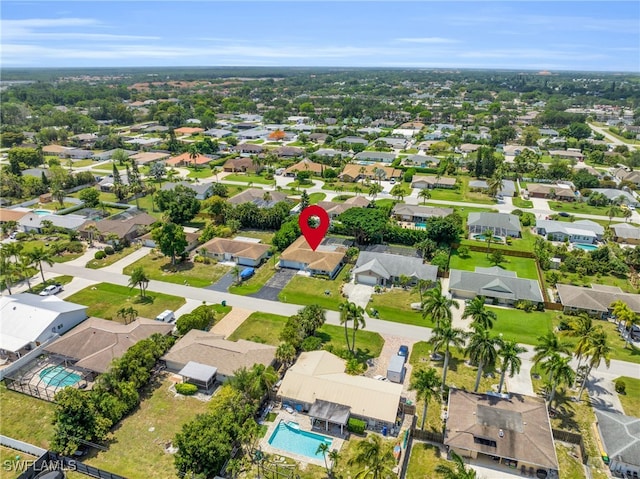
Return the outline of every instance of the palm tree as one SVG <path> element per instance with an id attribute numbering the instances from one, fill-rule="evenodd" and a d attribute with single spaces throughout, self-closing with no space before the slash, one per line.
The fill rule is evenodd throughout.
<path id="1" fill-rule="evenodd" d="M 340 325 L 343 325 L 345 329 L 345 339 L 347 348 L 350 352 L 351 350 L 348 331 L 348 325 L 349 321 L 352 321 L 352 317 L 351 308 L 353 304 L 347 301 L 340 303 L 339 307 L 340 315 Z"/>
<path id="2" fill-rule="evenodd" d="M 571 356 L 564 356 L 554 351 L 542 365 L 544 370 L 549 373 L 551 389 L 548 398 L 548 404 L 550 408 L 559 385 L 563 383 L 569 385 L 573 383 L 575 376 L 574 370 L 571 368 L 570 364 Z"/>
<path id="3" fill-rule="evenodd" d="M 426 204 L 427 200 L 429 200 L 431 196 L 431 194 L 428 189 L 424 188 L 418 193 L 418 197 L 422 199 L 423 200 L 423 204 Z"/>
<path id="4" fill-rule="evenodd" d="M 29 254 L 33 262 L 37 264 L 40 270 L 43 282 L 46 281 L 44 276 L 42 264 L 43 262 L 48 264 L 49 266 L 53 266 L 53 255 L 49 249 L 42 247 L 35 247 Z"/>
<path id="5" fill-rule="evenodd" d="M 507 371 L 509 372 L 509 377 L 512 377 L 520 372 L 522 361 L 518 355 L 526 352 L 526 348 L 519 345 L 515 341 L 503 340 L 500 345 L 500 348 L 498 354 L 502 361 L 501 364 L 501 376 L 498 391 L 498 393 L 501 393 L 504 383 L 504 381 Z"/>
<path id="6" fill-rule="evenodd" d="M 423 294 L 432 286 L 433 282 L 430 280 L 418 279 L 416 284 L 413 289 L 412 292 L 418 292 L 420 297 L 420 302 L 422 305 L 423 298 Z"/>
<path id="7" fill-rule="evenodd" d="M 291 343 L 285 342 L 280 344 L 276 350 L 275 355 L 276 359 L 281 362 L 286 366 L 292 363 L 296 356 L 296 349 Z"/>
<path id="8" fill-rule="evenodd" d="M 496 313 L 485 308 L 485 296 L 477 296 L 468 303 L 465 307 L 462 317 L 464 319 L 471 317 L 473 320 L 472 326 L 478 325 L 485 329 L 490 329 L 493 327 L 493 323 L 497 318 Z"/>
<path id="9" fill-rule="evenodd" d="M 379 193 L 383 191 L 383 189 L 380 184 L 373 183 L 369 186 L 368 193 L 373 201 L 378 194 Z"/>
<path id="10" fill-rule="evenodd" d="M 573 353 L 578 360 L 578 364 L 575 370 L 580 370 L 581 362 L 584 355 L 588 348 L 591 334 L 597 329 L 592 318 L 588 315 L 583 313 L 578 316 L 571 317 L 569 321 L 569 330 L 564 333 L 569 336 L 579 338 L 575 346 Z"/>
<path id="11" fill-rule="evenodd" d="M 467 469 L 464 464 L 463 460 L 453 449 L 450 453 L 451 458 L 456 468 L 451 468 L 451 466 L 440 464 L 435 467 L 435 472 L 441 475 L 445 479 L 477 479 L 476 471 L 471 468 Z"/>
<path id="12" fill-rule="evenodd" d="M 131 274 L 128 284 L 131 289 L 135 287 L 140 287 L 140 294 L 141 298 L 145 298 L 145 292 L 150 280 L 146 274 L 142 266 L 137 266 L 139 267 L 134 268 Z"/>
<path id="13" fill-rule="evenodd" d="M 333 477 L 333 471 L 337 465 L 338 461 L 340 457 L 338 450 L 334 449 L 329 453 L 329 458 L 331 461 L 331 467 L 329 473 L 330 477 Z"/>
<path id="14" fill-rule="evenodd" d="M 32 275 L 30 271 L 33 263 L 33 261 L 28 254 L 21 254 L 17 263 L 16 264 L 17 269 L 21 272 L 22 277 L 26 280 L 28 285 L 28 289 L 31 290 L 30 279 Z"/>
<path id="15" fill-rule="evenodd" d="M 502 172 L 496 170 L 493 176 L 489 179 L 488 184 L 488 193 L 490 197 L 495 198 L 502 189 L 504 184 Z"/>
<path id="16" fill-rule="evenodd" d="M 240 283 L 240 278 L 241 268 L 237 265 L 232 268 L 231 272 L 235 277 L 235 279 L 236 283 Z"/>
<path id="17" fill-rule="evenodd" d="M 451 308 L 459 309 L 458 303 L 454 300 L 449 298 L 442 294 L 442 283 L 438 281 L 435 286 L 435 287 L 425 293 L 425 298 L 421 306 L 423 319 L 426 319 L 429 315 L 434 322 L 436 329 L 440 327 L 441 321 L 451 322 L 452 318 L 452 313 Z"/>
<path id="18" fill-rule="evenodd" d="M 631 217 L 632 217 L 633 213 L 629 208 L 625 208 L 622 212 L 622 216 L 624 217 L 626 222 L 628 222 Z"/>
<path id="19" fill-rule="evenodd" d="M 390 448 L 386 447 L 379 435 L 369 435 L 366 439 L 359 442 L 356 447 L 356 454 L 348 463 L 364 466 L 364 468 L 354 476 L 354 479 L 364 479 L 368 477 L 375 479 L 381 479 L 388 474 L 394 474 L 392 469 L 395 465 L 395 459 Z"/>
<path id="20" fill-rule="evenodd" d="M 610 366 L 610 355 L 612 350 L 608 342 L 608 338 L 606 332 L 600 328 L 589 334 L 589 344 L 585 352 L 585 356 L 589 357 L 587 364 L 587 370 L 584 375 L 583 381 L 579 392 L 576 398 L 580 399 L 591 371 L 594 367 L 598 368 L 603 359 L 607 368 Z"/>
<path id="21" fill-rule="evenodd" d="M 320 453 L 322 454 L 324 461 L 325 468 L 328 476 L 330 473 L 330 469 L 327 462 L 327 454 L 329 450 L 329 445 L 325 442 L 321 442 L 318 446 L 315 453 L 316 455 Z"/>
<path id="22" fill-rule="evenodd" d="M 427 415 L 427 409 L 429 401 L 435 396 L 441 387 L 441 383 L 437 375 L 437 371 L 433 368 L 426 369 L 428 370 L 421 369 L 414 372 L 409 389 L 417 391 L 417 399 L 424 401 L 421 425 L 421 430 L 424 430 L 424 427 Z"/>
<path id="23" fill-rule="evenodd" d="M 352 352 L 355 356 L 356 348 L 356 334 L 359 329 L 363 329 L 366 327 L 366 323 L 364 317 L 365 312 L 363 308 L 355 303 L 350 303 L 353 305 L 351 314 L 352 318 L 352 340 L 351 344 Z"/>
<path id="24" fill-rule="evenodd" d="M 378 181 L 379 186 L 380 185 L 383 178 L 384 179 L 386 177 L 386 173 L 384 169 L 377 167 L 376 167 L 373 172 Z"/>
<path id="25" fill-rule="evenodd" d="M 98 233 L 98 229 L 96 225 L 95 224 L 91 224 L 84 230 L 88 233 L 89 245 L 89 246 L 93 246 L 93 244 L 95 237 L 96 233 Z"/>
<path id="26" fill-rule="evenodd" d="M 454 328 L 452 327 L 451 323 L 444 323 L 441 327 L 435 328 L 429 341 L 433 347 L 433 352 L 435 353 L 443 348 L 445 353 L 443 368 L 443 375 L 441 385 L 442 390 L 446 384 L 446 378 L 450 357 L 450 347 L 453 346 L 459 350 L 463 348 L 467 334 L 462 329 Z"/>
<path id="27" fill-rule="evenodd" d="M 4 247 L 9 243 L 2 244 L 2 250 L 0 250 L 0 273 L 4 279 L 4 284 L 10 296 L 12 294 L 11 287 L 12 284 L 17 272 L 17 268 L 15 263 L 11 261 L 10 257 L 8 256 Z"/>
<path id="28" fill-rule="evenodd" d="M 620 207 L 615 204 L 611 204 L 607 211 L 607 215 L 609 218 L 609 225 L 611 224 L 612 218 L 616 216 L 620 211 Z"/>
<path id="29" fill-rule="evenodd" d="M 478 365 L 478 370 L 474 387 L 474 392 L 478 391 L 484 367 L 494 367 L 498 355 L 497 350 L 500 340 L 496 337 L 491 337 L 490 330 L 483 328 L 478 325 L 475 330 L 470 336 L 466 351 L 472 362 Z"/>
<path id="30" fill-rule="evenodd" d="M 198 144 L 194 142 L 188 147 L 189 158 L 192 162 L 192 166 L 197 170 L 198 165 L 197 164 L 197 159 L 200 155 L 200 148 Z"/>
<path id="31" fill-rule="evenodd" d="M 554 353 L 570 355 L 570 347 L 569 343 L 560 341 L 562 340 L 552 332 L 549 332 L 545 335 L 537 338 L 539 343 L 534 348 L 533 364 L 536 366 L 553 355 Z M 549 383 L 552 379 L 552 375 L 549 376 Z"/>

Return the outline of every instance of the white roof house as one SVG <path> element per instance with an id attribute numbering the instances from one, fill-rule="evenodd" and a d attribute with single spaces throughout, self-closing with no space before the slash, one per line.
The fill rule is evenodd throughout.
<path id="1" fill-rule="evenodd" d="M 566 239 L 573 243 L 586 243 L 591 244 L 598 240 L 601 240 L 604 233 L 604 228 L 599 224 L 589 220 L 580 220 L 571 223 L 551 220 L 538 220 L 535 228 L 536 232 L 540 235 L 549 237 L 553 240 L 558 241 L 563 241 Z"/>
<path id="2" fill-rule="evenodd" d="M 14 353 L 19 357 L 35 346 L 55 336 L 62 335 L 86 319 L 86 306 L 68 302 L 54 296 L 43 297 L 27 293 L 0 297 L 0 350 L 6 353 Z"/>
<path id="3" fill-rule="evenodd" d="M 282 399 L 295 405 L 300 404 L 304 405 L 303 409 L 308 410 L 318 400 L 349 407 L 351 416 L 356 416 L 374 424 L 378 422 L 390 424 L 395 423 L 402 391 L 402 385 L 373 379 L 362 376 L 352 376 L 345 373 L 346 361 L 326 351 L 302 352 L 295 364 L 288 370 L 282 381 L 278 394 Z"/>

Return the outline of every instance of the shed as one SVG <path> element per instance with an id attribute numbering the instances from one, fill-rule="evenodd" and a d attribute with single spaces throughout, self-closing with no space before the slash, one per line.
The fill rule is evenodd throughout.
<path id="1" fill-rule="evenodd" d="M 217 372 L 217 368 L 215 367 L 203 364 L 194 361 L 190 361 L 177 373 L 182 376 L 185 382 L 193 384 L 202 389 L 209 390 L 215 381 Z"/>
<path id="2" fill-rule="evenodd" d="M 391 357 L 389 363 L 387 370 L 386 376 L 389 381 L 397 383 L 402 383 L 404 379 L 405 371 L 405 357 L 396 354 Z"/>

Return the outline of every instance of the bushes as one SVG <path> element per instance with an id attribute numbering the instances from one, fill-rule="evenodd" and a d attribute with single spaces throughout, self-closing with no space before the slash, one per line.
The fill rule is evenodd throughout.
<path id="1" fill-rule="evenodd" d="M 115 252 L 114 248 L 111 246 L 106 246 L 104 249 L 105 254 L 108 255 L 113 255 Z"/>
<path id="2" fill-rule="evenodd" d="M 617 380 L 616 380 L 614 384 L 615 386 L 615 391 L 619 394 L 626 394 L 626 384 L 624 380 L 619 379 Z"/>
<path id="3" fill-rule="evenodd" d="M 94 259 L 99 260 L 105 259 L 107 255 L 106 254 L 104 251 L 100 250 L 101 251 L 97 251 L 94 255 Z"/>
<path id="4" fill-rule="evenodd" d="M 84 251 L 84 247 L 82 243 L 78 241 L 73 241 L 69 242 L 66 248 L 66 250 L 70 253 L 81 253 Z"/>
<path id="5" fill-rule="evenodd" d="M 322 345 L 322 339 L 316 336 L 311 336 L 304 339 L 299 347 L 304 351 L 313 351 L 321 349 Z"/>
<path id="6" fill-rule="evenodd" d="M 366 422 L 358 419 L 353 418 L 349 418 L 347 426 L 347 429 L 351 432 L 357 434 L 364 434 L 364 432 L 366 428 Z"/>
<path id="7" fill-rule="evenodd" d="M 175 385 L 176 392 L 177 392 L 182 395 L 189 396 L 193 395 L 198 391 L 198 387 L 196 385 L 188 383 L 179 383 Z"/>

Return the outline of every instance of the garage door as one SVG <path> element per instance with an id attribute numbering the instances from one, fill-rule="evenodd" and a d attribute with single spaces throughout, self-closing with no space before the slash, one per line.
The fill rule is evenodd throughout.
<path id="1" fill-rule="evenodd" d="M 368 275 L 359 274 L 358 276 L 357 274 L 357 279 L 358 283 L 364 284 L 367 285 L 376 285 L 377 283 L 377 277 L 372 276 Z"/>

